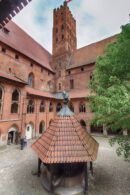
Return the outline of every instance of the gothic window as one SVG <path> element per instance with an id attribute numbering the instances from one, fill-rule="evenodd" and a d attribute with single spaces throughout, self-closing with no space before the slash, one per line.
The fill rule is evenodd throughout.
<path id="1" fill-rule="evenodd" d="M 56 43 L 58 43 L 58 37 L 56 37 Z"/>
<path id="2" fill-rule="evenodd" d="M 62 23 L 61 30 L 62 34 L 64 31 L 64 25 Z"/>
<path id="3" fill-rule="evenodd" d="M 72 78 L 70 81 L 70 89 L 74 89 L 74 80 Z"/>
<path id="4" fill-rule="evenodd" d="M 0 87 L 0 114 L 2 112 L 2 108 L 3 100 L 3 89 L 4 88 Z"/>
<path id="5" fill-rule="evenodd" d="M 45 105 L 44 101 L 41 101 L 40 108 L 40 112 L 45 112 Z"/>
<path id="6" fill-rule="evenodd" d="M 58 33 L 58 28 L 56 28 L 56 33 Z"/>
<path id="7" fill-rule="evenodd" d="M 59 112 L 60 111 L 62 107 L 61 103 L 57 103 L 56 110 L 56 112 Z"/>
<path id="8" fill-rule="evenodd" d="M 64 35 L 62 33 L 62 40 L 64 40 Z"/>
<path id="9" fill-rule="evenodd" d="M 18 113 L 19 101 L 19 91 L 16 89 L 15 89 L 12 94 L 12 100 L 11 109 L 11 113 Z"/>
<path id="10" fill-rule="evenodd" d="M 49 107 L 49 112 L 52 112 L 53 110 L 53 105 L 51 101 Z"/>
<path id="11" fill-rule="evenodd" d="M 80 113 L 83 112 L 85 113 L 86 111 L 86 107 L 84 103 L 80 103 L 79 107 L 79 111 Z"/>
<path id="12" fill-rule="evenodd" d="M 27 109 L 27 113 L 34 113 L 34 101 L 33 100 L 29 100 L 28 102 Z"/>
<path id="13" fill-rule="evenodd" d="M 28 84 L 30 87 L 34 87 L 34 74 L 32 73 L 30 73 L 28 77 Z"/>

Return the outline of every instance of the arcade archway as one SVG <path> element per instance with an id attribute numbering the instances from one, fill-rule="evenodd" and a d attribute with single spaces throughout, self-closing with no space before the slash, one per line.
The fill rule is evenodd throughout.
<path id="1" fill-rule="evenodd" d="M 42 134 L 44 132 L 45 128 L 45 122 L 43 121 L 41 121 L 39 125 L 39 134 Z"/>
<path id="2" fill-rule="evenodd" d="M 10 127 L 8 131 L 7 145 L 8 143 L 9 145 L 12 144 L 17 144 L 18 140 L 18 130 L 19 130 L 17 126 L 15 125 L 14 125 Z"/>

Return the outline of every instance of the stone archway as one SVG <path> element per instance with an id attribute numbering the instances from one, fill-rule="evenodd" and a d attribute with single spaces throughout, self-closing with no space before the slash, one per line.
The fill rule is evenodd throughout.
<path id="1" fill-rule="evenodd" d="M 43 121 L 41 121 L 39 125 L 39 134 L 42 134 L 44 132 L 45 128 L 45 122 Z"/>
<path id="2" fill-rule="evenodd" d="M 30 123 L 26 125 L 26 129 L 25 133 L 26 139 L 32 139 L 33 137 L 34 126 L 33 123 Z"/>
<path id="3" fill-rule="evenodd" d="M 14 125 L 10 127 L 8 131 L 8 135 L 7 144 L 10 144 L 8 145 L 13 144 L 17 144 L 18 140 L 17 142 L 18 138 L 17 135 L 18 137 L 18 130 L 19 130 L 17 126 L 15 125 Z"/>

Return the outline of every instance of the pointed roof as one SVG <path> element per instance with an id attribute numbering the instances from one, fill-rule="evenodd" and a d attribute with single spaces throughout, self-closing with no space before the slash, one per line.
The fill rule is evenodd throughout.
<path id="1" fill-rule="evenodd" d="M 60 114 L 53 120 L 49 127 L 43 134 L 32 146 L 32 147 L 44 164 L 45 163 L 49 164 L 60 163 L 71 163 L 84 162 L 88 162 L 96 160 L 97 156 L 98 148 L 98 144 L 94 138 L 83 128 L 82 127 L 75 117 L 75 116 L 71 115 L 69 116 L 67 110 L 67 114 L 63 115 L 63 111 L 61 110 Z"/>

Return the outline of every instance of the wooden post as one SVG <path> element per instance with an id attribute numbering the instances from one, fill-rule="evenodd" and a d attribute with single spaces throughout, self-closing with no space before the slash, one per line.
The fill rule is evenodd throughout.
<path id="1" fill-rule="evenodd" d="M 92 176 L 93 174 L 93 162 L 91 160 L 90 165 L 90 169 Z"/>
<path id="2" fill-rule="evenodd" d="M 52 195 L 53 195 L 54 190 L 53 183 L 53 165 L 50 165 L 50 175 L 51 173 L 50 182 L 51 182 L 50 185 L 50 190 Z"/>
<path id="3" fill-rule="evenodd" d="M 41 174 L 41 164 L 42 162 L 40 158 L 38 158 L 38 173 L 37 174 L 39 178 Z"/>
<path id="4" fill-rule="evenodd" d="M 84 195 L 87 195 L 88 187 L 88 171 L 87 164 L 86 162 L 84 166 L 85 178 L 85 182 L 84 191 Z"/>

